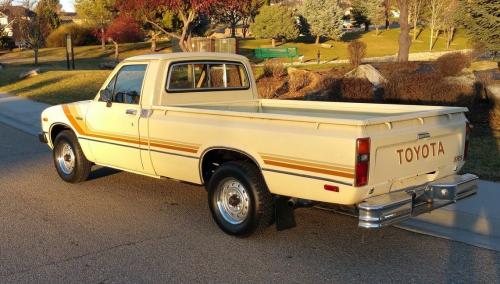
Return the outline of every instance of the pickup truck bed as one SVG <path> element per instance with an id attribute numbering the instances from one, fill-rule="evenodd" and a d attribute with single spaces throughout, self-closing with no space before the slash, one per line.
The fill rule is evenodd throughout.
<path id="1" fill-rule="evenodd" d="M 182 105 L 180 107 L 193 109 L 193 111 L 209 110 L 218 112 L 223 111 L 227 115 L 251 117 L 266 119 L 279 119 L 350 125 L 369 125 L 392 122 L 417 118 L 423 118 L 433 116 L 465 112 L 467 108 L 457 107 L 425 106 L 407 105 L 372 104 L 352 103 L 326 102 L 289 101 L 284 100 L 252 100 L 248 101 L 226 102 L 215 103 Z"/>

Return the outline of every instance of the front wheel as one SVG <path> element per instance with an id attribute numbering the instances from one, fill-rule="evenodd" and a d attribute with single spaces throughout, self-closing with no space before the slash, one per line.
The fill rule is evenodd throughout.
<path id="1" fill-rule="evenodd" d="M 269 192 L 261 174 L 257 167 L 252 164 L 245 162 L 228 162 L 217 169 L 211 178 L 208 185 L 208 197 L 209 205 L 213 218 L 221 229 L 225 232 L 231 235 L 242 236 L 248 236 L 267 227 L 272 223 L 273 215 L 273 201 L 271 193 Z"/>
<path id="2" fill-rule="evenodd" d="M 88 178 L 92 165 L 86 158 L 79 144 L 76 136 L 72 131 L 64 130 L 56 136 L 54 141 L 53 158 L 56 169 L 60 177 L 65 181 L 71 183 L 76 183 L 84 181 Z"/>

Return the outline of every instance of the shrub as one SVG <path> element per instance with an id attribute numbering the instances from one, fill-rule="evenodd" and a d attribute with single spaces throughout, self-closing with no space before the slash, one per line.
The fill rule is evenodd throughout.
<path id="1" fill-rule="evenodd" d="M 285 80 L 279 79 L 281 78 L 271 77 L 263 77 L 258 80 L 257 84 L 258 92 L 261 98 L 269 99 L 278 97 L 286 92 L 285 87 Z"/>
<path id="2" fill-rule="evenodd" d="M 358 67 L 361 63 L 362 59 L 365 57 L 366 53 L 366 44 L 363 42 L 356 40 L 354 40 L 348 44 L 348 48 L 349 60 L 352 67 Z"/>
<path id="3" fill-rule="evenodd" d="M 455 105 L 470 106 L 474 101 L 474 91 L 472 87 L 462 84 L 445 80 L 439 72 L 418 73 L 410 72 L 392 73 L 385 85 L 384 95 L 384 99 L 390 102 L 416 103 L 436 105 Z"/>
<path id="4" fill-rule="evenodd" d="M 289 76 L 288 85 L 290 93 L 291 92 L 296 92 L 303 88 L 307 86 L 311 83 L 311 79 L 307 71 L 299 70 L 298 71 L 292 72 Z"/>
<path id="5" fill-rule="evenodd" d="M 341 84 L 341 96 L 343 100 L 354 101 L 374 101 L 373 86 L 367 79 L 354 78 L 343 78 Z"/>
<path id="6" fill-rule="evenodd" d="M 110 24 L 105 33 L 106 38 L 109 38 L 118 43 L 125 43 L 142 41 L 144 38 L 144 33 L 139 25 L 134 19 L 126 15 L 124 15 L 117 18 Z"/>
<path id="7" fill-rule="evenodd" d="M 281 77 L 286 75 L 286 70 L 283 63 L 278 59 L 270 59 L 272 60 L 268 60 L 264 63 L 263 70 L 263 75 L 266 77 Z"/>
<path id="8" fill-rule="evenodd" d="M 12 37 L 5 36 L 1 36 L 3 37 L 0 37 L 0 49 L 14 49 L 15 47 L 15 43 Z"/>
<path id="9" fill-rule="evenodd" d="M 47 47 L 63 47 L 66 45 L 65 40 L 66 34 L 72 34 L 73 44 L 76 46 L 81 46 L 88 45 L 97 44 L 98 42 L 97 38 L 95 37 L 91 28 L 73 23 L 71 24 L 66 24 L 60 26 L 49 35 L 46 39 L 46 43 Z"/>
<path id="10" fill-rule="evenodd" d="M 452 76 L 456 75 L 465 68 L 470 66 L 471 62 L 470 56 L 461 52 L 455 52 L 451 53 L 448 53 L 439 57 L 436 61 L 436 67 L 438 71 L 443 76 Z"/>

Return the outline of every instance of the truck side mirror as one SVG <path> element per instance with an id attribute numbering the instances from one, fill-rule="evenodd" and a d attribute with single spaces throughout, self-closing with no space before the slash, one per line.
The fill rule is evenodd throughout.
<path id="1" fill-rule="evenodd" d="M 104 89 L 100 91 L 100 100 L 104 102 L 106 102 L 106 106 L 109 107 L 111 107 L 112 101 L 112 97 L 111 93 L 108 89 Z"/>

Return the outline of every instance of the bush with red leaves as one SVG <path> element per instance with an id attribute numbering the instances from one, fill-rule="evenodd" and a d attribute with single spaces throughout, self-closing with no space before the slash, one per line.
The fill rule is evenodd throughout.
<path id="1" fill-rule="evenodd" d="M 107 28 L 105 33 L 106 37 L 118 43 L 125 43 L 143 41 L 144 37 L 144 33 L 139 25 L 132 17 L 125 15 L 121 15 L 114 20 Z"/>

